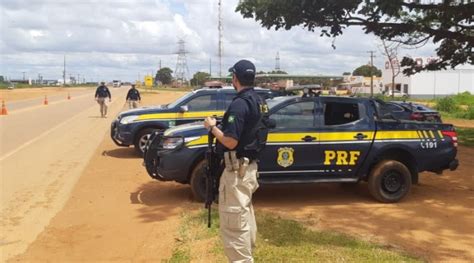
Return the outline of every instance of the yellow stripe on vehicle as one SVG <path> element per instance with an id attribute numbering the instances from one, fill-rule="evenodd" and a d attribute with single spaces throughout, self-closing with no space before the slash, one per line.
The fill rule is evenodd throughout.
<path id="1" fill-rule="evenodd" d="M 201 118 L 203 119 L 210 116 L 216 116 L 220 117 L 223 116 L 224 112 L 222 111 L 199 111 L 201 112 L 197 112 L 175 113 L 163 113 L 145 114 L 141 115 L 136 119 L 139 120 L 150 120 L 154 119 L 169 120 L 190 119 L 194 119 Z"/>
<path id="2" fill-rule="evenodd" d="M 435 139 L 436 139 L 436 137 L 434 133 L 432 132 L 434 131 L 429 130 L 431 131 L 428 131 L 432 138 Z"/>
<path id="3" fill-rule="evenodd" d="M 440 136 L 440 139 L 443 139 L 444 137 L 441 131 L 439 130 L 437 131 L 439 136 Z"/>
<path id="4" fill-rule="evenodd" d="M 413 130 L 411 131 L 378 131 L 375 138 L 376 140 L 380 140 L 399 139 L 419 139 L 420 137 L 418 131 Z"/>
<path id="5" fill-rule="evenodd" d="M 319 135 L 319 140 L 322 141 L 349 141 L 353 140 L 355 141 L 359 141 L 359 139 L 355 138 L 356 135 L 360 133 L 367 136 L 367 137 L 362 140 L 372 140 L 374 136 L 375 133 L 371 131 L 352 131 L 350 132 L 321 132 Z"/>
<path id="6" fill-rule="evenodd" d="M 429 136 L 427 131 L 424 130 L 422 131 L 424 135 L 426 138 L 430 138 L 430 136 Z"/>

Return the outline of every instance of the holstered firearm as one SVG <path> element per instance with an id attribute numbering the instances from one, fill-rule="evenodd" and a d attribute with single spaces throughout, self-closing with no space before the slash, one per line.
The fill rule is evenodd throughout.
<path id="1" fill-rule="evenodd" d="M 215 136 L 209 131 L 208 138 L 208 147 L 206 153 L 207 164 L 206 171 L 206 193 L 205 208 L 208 209 L 208 228 L 212 227 L 211 226 L 211 208 L 212 204 L 216 199 L 218 195 L 219 176 L 219 158 L 216 153 L 216 150 L 213 144 Z"/>

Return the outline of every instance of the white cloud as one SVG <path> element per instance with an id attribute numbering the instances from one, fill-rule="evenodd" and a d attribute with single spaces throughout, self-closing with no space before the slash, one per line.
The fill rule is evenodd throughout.
<path id="1" fill-rule="evenodd" d="M 163 65 L 175 70 L 177 45 L 178 39 L 183 38 L 186 42 L 188 66 L 191 74 L 197 71 L 208 71 L 210 58 L 212 62 L 212 68 L 214 75 L 218 70 L 217 47 L 218 43 L 217 12 L 217 0 L 84 0 L 78 1 L 56 0 L 3 0 L 0 4 L 1 33 L 0 44 L 0 75 L 20 78 L 24 70 L 33 77 L 40 73 L 46 78 L 56 79 L 61 77 L 63 57 L 67 53 L 68 71 L 75 75 L 79 74 L 93 80 L 104 79 L 119 79 L 135 80 L 137 76 L 156 71 L 160 60 Z M 354 28 L 345 31 L 344 35 L 335 40 L 336 50 L 331 47 L 333 39 L 320 37 L 318 32 L 308 32 L 300 28 L 295 28 L 289 31 L 277 31 L 264 29 L 254 20 L 244 18 L 234 11 L 239 0 L 223 1 L 223 72 L 240 58 L 248 58 L 255 62 L 258 70 L 268 71 L 274 68 L 276 51 L 280 52 L 280 63 L 283 70 L 295 74 L 340 74 L 345 71 L 351 71 L 356 67 L 369 61 L 367 50 L 377 50 L 378 43 L 372 36 L 364 35 L 360 29 Z M 425 55 L 433 53 L 423 49 L 406 52 Z M 375 62 L 381 67 L 383 58 L 378 53 Z"/>

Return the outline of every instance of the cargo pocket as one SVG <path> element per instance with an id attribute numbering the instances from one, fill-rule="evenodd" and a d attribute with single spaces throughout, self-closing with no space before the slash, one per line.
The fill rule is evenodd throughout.
<path id="1" fill-rule="evenodd" d="M 243 216 L 243 209 L 240 207 L 234 206 L 230 206 L 228 207 L 221 207 L 220 210 L 220 223 L 222 227 L 229 229 L 242 229 L 246 224 L 245 220 Z"/>

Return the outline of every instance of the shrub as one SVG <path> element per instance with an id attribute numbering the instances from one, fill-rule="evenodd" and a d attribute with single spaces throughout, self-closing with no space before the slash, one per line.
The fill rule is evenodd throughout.
<path id="1" fill-rule="evenodd" d="M 440 111 L 451 113 L 453 113 L 459 110 L 459 107 L 456 102 L 452 97 L 443 97 L 445 98 L 441 98 L 436 101 L 436 109 Z"/>

